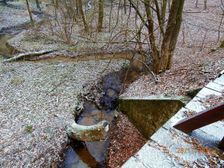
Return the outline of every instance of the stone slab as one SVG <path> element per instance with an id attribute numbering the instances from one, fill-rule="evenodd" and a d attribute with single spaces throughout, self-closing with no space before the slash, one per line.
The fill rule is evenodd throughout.
<path id="1" fill-rule="evenodd" d="M 211 89 L 209 88 L 204 87 L 196 96 L 202 99 L 204 99 L 208 98 L 208 97 L 213 95 L 218 96 L 222 96 L 222 93 L 219 92 Z"/>
<path id="2" fill-rule="evenodd" d="M 206 107 L 202 104 L 201 99 L 202 98 L 196 97 L 192 99 L 185 107 L 187 109 L 193 112 L 200 112 L 206 109 Z"/>
<path id="3" fill-rule="evenodd" d="M 177 130 L 171 129 L 167 130 L 163 128 L 161 128 L 150 138 L 161 146 L 165 147 L 168 152 L 174 157 L 178 158 L 178 160 L 184 162 L 182 163 L 186 163 L 190 164 L 198 160 L 200 160 L 204 158 L 205 156 L 201 153 L 199 153 L 197 149 L 192 145 L 192 141 L 191 137 Z"/>
<path id="4" fill-rule="evenodd" d="M 152 168 L 147 166 L 146 166 L 138 159 L 134 157 L 133 157 L 129 158 L 129 160 L 121 167 L 124 168 Z"/>
<path id="5" fill-rule="evenodd" d="M 148 167 L 153 168 L 160 168 L 175 167 L 176 164 L 173 160 L 169 155 L 162 151 L 158 148 L 151 146 L 151 144 L 150 143 L 146 143 L 141 149 L 135 156 L 138 159 Z"/>
<path id="6" fill-rule="evenodd" d="M 216 83 L 222 85 L 224 85 L 224 75 L 221 76 L 213 81 Z"/>
<path id="7" fill-rule="evenodd" d="M 210 82 L 210 83 L 206 85 L 206 89 L 207 88 L 214 90 L 223 94 L 224 92 L 224 85 L 218 84 L 214 82 Z"/>

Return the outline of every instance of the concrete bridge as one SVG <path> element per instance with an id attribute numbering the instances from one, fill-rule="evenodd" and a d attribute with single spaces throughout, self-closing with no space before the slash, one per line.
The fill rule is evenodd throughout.
<path id="1" fill-rule="evenodd" d="M 224 120 L 217 122 L 201 128 L 194 131 L 189 135 L 181 132 L 173 127 L 176 123 L 182 119 L 190 116 L 208 108 L 208 107 L 219 104 L 224 101 L 224 75 L 222 75 L 216 79 L 205 86 L 186 106 L 182 108 L 167 122 L 155 133 L 151 136 L 146 144 L 133 156 L 121 167 L 124 168 L 163 168 L 175 167 L 179 168 L 182 167 L 217 167 L 224 168 L 224 152 L 218 149 L 218 144 L 222 139 L 224 135 Z"/>

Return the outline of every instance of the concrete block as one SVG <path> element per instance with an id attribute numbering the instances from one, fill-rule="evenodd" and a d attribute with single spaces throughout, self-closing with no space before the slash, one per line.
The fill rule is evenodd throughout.
<path id="1" fill-rule="evenodd" d="M 147 166 L 146 166 L 141 162 L 140 161 L 140 160 L 134 157 L 133 157 L 129 158 L 129 159 L 123 166 L 122 164 L 122 168 L 152 168 Z"/>

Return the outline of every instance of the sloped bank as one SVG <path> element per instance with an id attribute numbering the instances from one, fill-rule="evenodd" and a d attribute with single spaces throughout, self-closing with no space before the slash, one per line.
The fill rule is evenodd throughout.
<path id="1" fill-rule="evenodd" d="M 73 130 L 76 129 L 73 137 L 77 140 L 82 140 L 81 142 L 76 141 L 72 143 L 73 149 L 69 147 L 66 152 L 65 159 L 61 167 L 69 168 L 69 167 L 81 165 L 84 167 L 91 167 L 120 166 L 144 144 L 145 140 L 151 135 L 164 123 L 182 107 L 190 98 L 182 97 L 149 96 L 144 98 L 138 97 L 120 97 L 119 104 L 119 106 L 117 101 L 122 90 L 121 88 L 124 83 L 120 80 L 125 78 L 119 72 L 106 75 L 102 79 L 103 84 L 97 83 L 95 87 L 89 89 L 88 94 L 83 96 L 89 101 L 84 103 L 84 109 L 81 114 L 77 119 L 77 123 L 84 125 L 86 125 L 85 130 L 89 131 L 80 139 L 80 135 L 83 131 L 83 126 L 81 131 L 78 125 L 74 124 Z M 104 135 L 101 135 L 102 140 L 94 138 L 99 138 L 98 134 L 92 138 L 92 134 L 87 138 L 93 127 L 98 128 L 96 124 L 103 120 L 107 120 L 111 124 L 109 134 L 113 135 L 104 139 Z M 119 110 L 125 113 L 129 117 L 130 121 L 124 116 L 114 111 L 118 104 Z M 132 76 L 127 73 L 127 79 L 131 80 Z M 129 139 L 133 140 L 131 144 L 130 143 Z M 140 131 L 144 136 L 144 137 L 138 132 Z M 115 124 L 113 121 L 116 117 Z M 134 126 L 138 127 L 137 131 Z M 81 132 L 77 133 L 77 129 Z M 122 149 L 118 149 L 120 145 Z M 116 153 L 113 153 L 115 149 Z M 123 135 L 122 138 L 119 136 Z M 93 141 L 95 142 L 88 142 Z"/>
<path id="2" fill-rule="evenodd" d="M 139 73 L 132 68 L 123 68 L 119 71 L 110 73 L 103 77 L 93 85 L 86 86 L 81 96 L 80 94 L 81 101 L 79 102 L 83 102 L 83 107 L 80 114 L 76 117 L 75 121 L 68 129 L 68 135 L 73 139 L 70 144 L 70 147 L 65 152 L 65 157 L 64 161 L 61 165 L 61 167 L 68 168 L 73 167 L 77 167 L 81 165 L 84 167 L 107 167 L 108 153 L 108 146 L 110 142 L 110 137 L 109 135 L 114 124 L 114 120 L 119 116 L 116 110 L 118 103 L 118 98 L 120 94 L 125 86 L 124 85 L 134 80 L 138 77 Z M 101 121 L 106 120 L 105 122 Z M 104 123 L 107 125 L 102 124 Z"/>

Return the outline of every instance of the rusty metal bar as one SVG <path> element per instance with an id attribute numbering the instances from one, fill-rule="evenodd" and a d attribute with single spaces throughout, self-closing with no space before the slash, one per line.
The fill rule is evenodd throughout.
<path id="1" fill-rule="evenodd" d="M 200 128 L 204 126 L 208 125 L 221 120 L 224 119 L 224 102 L 223 104 L 213 107 L 207 110 L 205 110 L 191 117 L 184 119 L 177 123 L 174 127 L 175 128 L 182 131 L 186 133 L 189 133 L 196 129 Z M 224 140 L 222 140 L 222 145 L 224 145 Z"/>

